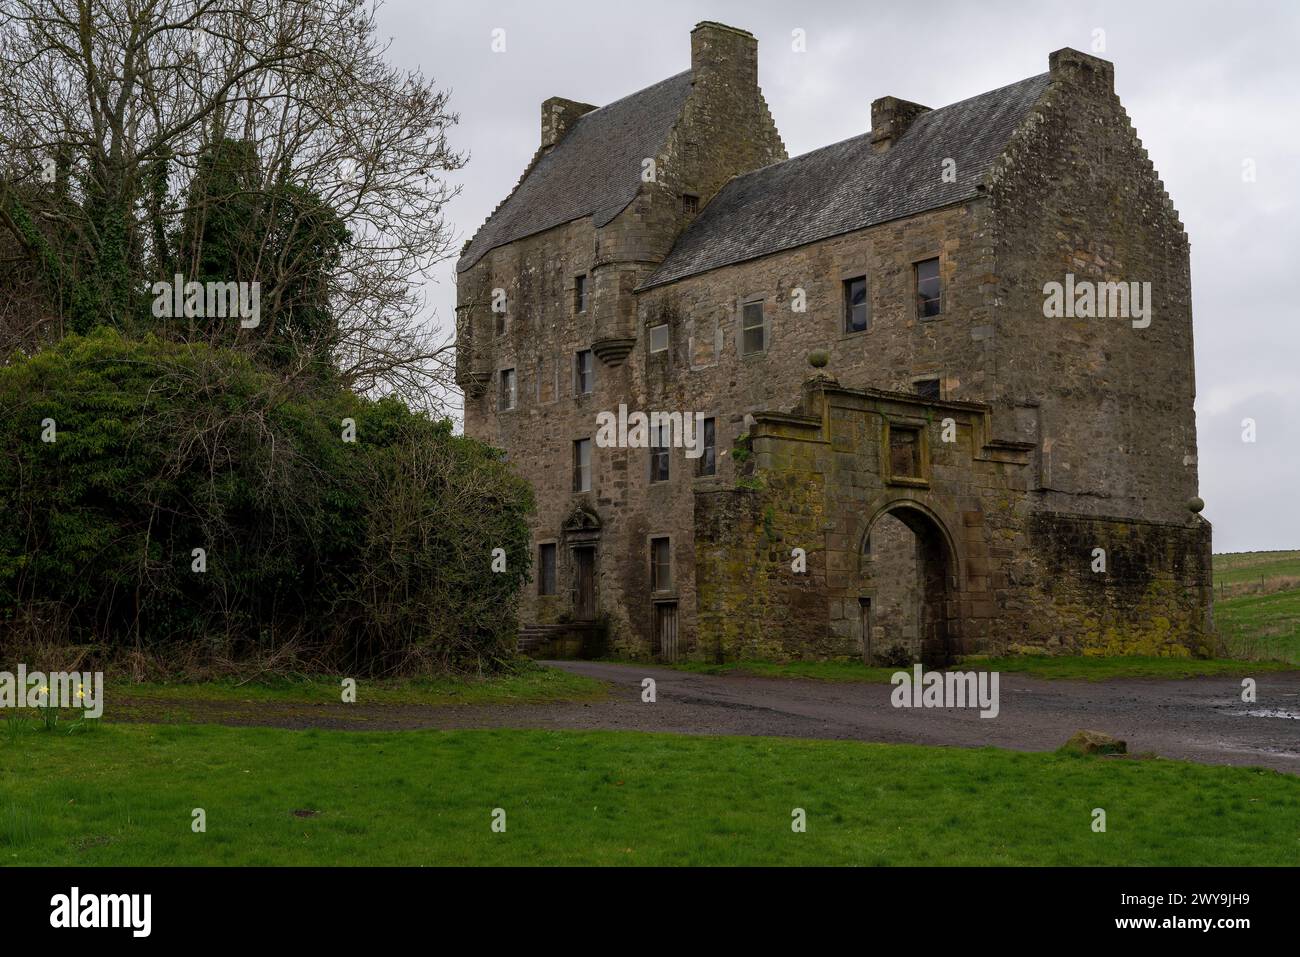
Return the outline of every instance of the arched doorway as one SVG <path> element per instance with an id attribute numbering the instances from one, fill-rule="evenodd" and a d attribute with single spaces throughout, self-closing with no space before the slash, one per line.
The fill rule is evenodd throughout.
<path id="1" fill-rule="evenodd" d="M 959 618 L 956 613 L 957 565 L 950 538 L 939 519 L 918 503 L 907 501 L 887 505 L 876 512 L 860 543 L 860 563 L 864 595 L 861 601 L 863 650 L 865 660 L 897 666 L 919 661 L 932 668 L 949 665 L 959 645 Z"/>

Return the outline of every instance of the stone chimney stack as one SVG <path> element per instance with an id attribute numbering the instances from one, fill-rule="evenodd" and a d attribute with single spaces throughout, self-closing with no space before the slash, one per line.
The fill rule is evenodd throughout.
<path id="1" fill-rule="evenodd" d="M 891 96 L 884 96 L 873 101 L 871 107 L 872 150 L 876 153 L 882 153 L 889 149 L 906 131 L 918 116 L 931 110 L 928 107 Z"/>
<path id="2" fill-rule="evenodd" d="M 715 79 L 729 80 L 748 88 L 756 88 L 758 81 L 758 62 L 757 39 L 750 32 L 712 21 L 701 21 L 691 32 L 691 70 L 697 81 L 709 82 Z"/>
<path id="3" fill-rule="evenodd" d="M 557 144 L 580 117 L 596 109 L 594 105 L 586 104 L 560 97 L 551 97 L 543 102 L 541 108 L 541 148 L 546 151 Z"/>
<path id="4" fill-rule="evenodd" d="M 1049 54 L 1049 69 L 1053 82 L 1069 82 L 1084 86 L 1093 87 L 1102 92 L 1112 93 L 1114 88 L 1114 68 L 1112 62 L 1066 47 Z"/>

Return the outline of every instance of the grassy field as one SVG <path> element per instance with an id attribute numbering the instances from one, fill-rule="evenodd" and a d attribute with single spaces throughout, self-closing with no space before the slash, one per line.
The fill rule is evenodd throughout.
<path id="1" fill-rule="evenodd" d="M 1300 663 L 1300 589 L 1261 595 L 1244 595 L 1215 602 L 1215 623 L 1230 651 L 1246 657 L 1272 658 Z"/>
<path id="2" fill-rule="evenodd" d="M 1300 779 L 1262 770 L 1201 766 L 1169 761 L 837 742 L 591 732 L 498 731 L 373 733 L 224 727 L 108 724 L 71 734 L 0 728 L 0 863 L 17 865 L 544 864 L 1300 865 Z M 807 833 L 791 832 L 794 808 L 807 811 Z M 1093 808 L 1106 810 L 1106 833 L 1092 832 Z M 506 833 L 490 829 L 495 808 L 505 810 Z M 206 832 L 191 830 L 195 807 L 206 812 Z"/>
<path id="3" fill-rule="evenodd" d="M 1300 579 L 1300 551 L 1264 551 L 1260 552 L 1226 553 L 1213 556 L 1214 581 L 1217 586 L 1221 584 L 1230 585 L 1248 583 L 1266 582 L 1271 578 Z"/>
<path id="4" fill-rule="evenodd" d="M 504 704 L 537 703 L 561 700 L 594 700 L 606 694 L 604 684 L 588 678 L 525 662 L 515 672 L 486 678 L 458 677 L 379 681 L 362 679 L 357 682 L 357 704 L 415 704 L 435 706 L 454 704 Z M 341 701 L 341 679 L 305 678 L 270 678 L 250 682 L 217 681 L 198 683 L 139 683 L 110 681 L 105 693 L 109 700 L 119 696 L 150 701 L 168 702 L 205 701 L 257 703 L 270 702 L 293 704 L 333 704 Z"/>
<path id="5" fill-rule="evenodd" d="M 656 735 L 621 732 L 473 731 L 296 731 L 197 724 L 59 724 L 50 731 L 28 717 L 13 715 L 0 725 L 0 865 L 563 864 L 1300 865 L 1300 778 L 1257 769 L 1214 767 L 1163 760 L 823 741 Z M 1294 553 L 1215 557 L 1240 592 L 1216 602 L 1216 620 L 1233 652 L 1300 661 L 1300 589 L 1267 590 L 1286 577 Z M 434 705 L 594 700 L 606 693 L 601 683 L 549 668 L 523 666 L 517 673 L 492 678 L 358 683 L 358 704 Z M 961 667 L 1084 680 L 1232 675 L 1284 668 L 1284 663 L 1156 658 L 1019 658 L 969 658 Z M 184 707 L 187 702 L 330 704 L 340 701 L 340 683 L 332 678 L 237 683 L 109 685 L 108 696 Z M 701 673 L 732 672 L 822 680 L 887 682 L 895 670 L 846 661 L 680 666 Z M 791 832 L 791 811 L 807 811 L 807 833 Z M 1092 831 L 1094 807 L 1107 814 L 1106 833 Z M 204 834 L 190 828 L 196 807 L 207 815 Z M 496 807 L 506 814 L 506 833 L 491 829 Z M 1262 574 L 1265 586 L 1246 594 Z"/>
<path id="6" fill-rule="evenodd" d="M 1215 607 L 1215 623 L 1231 654 L 1243 657 L 1274 658 L 1300 664 L 1300 566 L 1300 551 L 1275 551 L 1214 555 Z"/>
<path id="7" fill-rule="evenodd" d="M 1022 656 L 1002 658 L 971 656 L 954 667 L 958 668 L 1025 674 L 1040 678 L 1100 681 L 1118 678 L 1155 678 L 1178 679 L 1202 676 L 1234 676 L 1289 669 L 1293 666 L 1283 662 L 1249 662 L 1227 659 L 1202 660 L 1185 658 L 1129 657 L 1042 657 Z M 673 666 L 682 670 L 706 674 L 747 674 L 765 677 L 799 678 L 841 682 L 888 683 L 895 672 L 909 668 L 885 667 L 867 667 L 859 661 L 783 662 L 751 662 L 724 664 L 684 663 Z"/>

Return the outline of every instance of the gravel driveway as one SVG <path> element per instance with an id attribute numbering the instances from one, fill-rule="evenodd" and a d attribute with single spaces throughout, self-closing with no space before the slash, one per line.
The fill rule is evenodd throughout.
<path id="1" fill-rule="evenodd" d="M 1022 750 L 1055 750 L 1078 729 L 1100 730 L 1127 741 L 1130 754 L 1146 752 L 1203 763 L 1261 765 L 1300 775 L 1300 671 L 1259 675 L 1255 704 L 1242 704 L 1239 678 L 1202 678 L 1182 680 L 1115 680 L 1100 682 L 1038 679 L 1016 674 L 1000 675 L 1000 709 L 997 718 L 981 718 L 977 709 L 894 708 L 890 702 L 893 685 L 819 682 L 733 675 L 707 676 L 662 669 L 588 662 L 548 662 L 554 666 L 612 683 L 616 700 L 591 715 L 593 722 L 574 726 L 616 727 L 696 733 L 773 735 L 972 747 L 991 746 Z M 641 677 L 656 678 L 657 704 L 641 704 L 639 694 Z"/>
<path id="2" fill-rule="evenodd" d="M 703 734 L 762 735 L 1028 750 L 1055 750 L 1079 728 L 1102 731 L 1127 740 L 1130 753 L 1147 753 L 1205 763 L 1264 766 L 1300 775 L 1300 671 L 1258 675 L 1256 704 L 1241 703 L 1239 679 L 1068 681 L 1003 674 L 1000 678 L 1000 712 L 996 718 L 980 718 L 978 710 L 906 709 L 891 707 L 888 684 L 840 683 L 736 675 L 702 675 L 651 666 L 571 661 L 546 664 L 606 682 L 612 687 L 606 701 L 523 705 L 316 705 L 228 702 L 186 702 L 192 719 L 239 725 L 366 730 L 481 728 L 597 729 Z M 136 719 L 165 721 L 164 706 L 157 702 L 136 712 Z M 641 701 L 641 681 L 648 676 L 656 680 L 657 701 L 652 704 Z"/>

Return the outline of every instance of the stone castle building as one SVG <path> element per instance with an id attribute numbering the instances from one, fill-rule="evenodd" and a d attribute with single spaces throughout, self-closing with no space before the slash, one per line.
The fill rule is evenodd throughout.
<path id="1" fill-rule="evenodd" d="M 701 658 L 851 656 L 890 662 L 973 653 L 1210 653 L 1210 526 L 1198 513 L 1189 243 L 1178 216 L 1114 91 L 1111 63 L 1067 48 L 1050 54 L 1049 71 L 935 110 L 887 95 L 871 103 L 870 132 L 790 159 L 757 84 L 757 40 L 745 31 L 706 21 L 690 33 L 690 69 L 601 108 L 557 97 L 542 103 L 540 146 L 517 185 L 464 248 L 458 265 L 457 378 L 465 393 L 465 432 L 501 448 L 536 490 L 533 579 L 519 607 L 527 641 L 549 640 L 548 651 Z M 622 443 L 600 428 L 621 409 L 629 427 Z M 664 429 L 637 429 L 637 413 L 673 415 Z"/>

